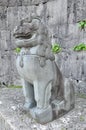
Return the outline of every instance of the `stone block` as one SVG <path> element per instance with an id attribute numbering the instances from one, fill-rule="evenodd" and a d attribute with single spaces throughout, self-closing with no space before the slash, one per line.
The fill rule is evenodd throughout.
<path id="1" fill-rule="evenodd" d="M 0 0 L 0 6 L 7 6 L 8 5 L 8 1 L 6 0 Z"/>
<path id="2" fill-rule="evenodd" d="M 0 40 L 1 44 L 0 47 L 1 51 L 7 51 L 11 50 L 11 46 L 10 37 L 10 31 L 2 30 L 0 32 Z"/>
<path id="3" fill-rule="evenodd" d="M 51 25 L 53 25 L 54 23 L 54 25 L 62 23 L 66 23 L 67 21 L 67 1 L 65 0 L 63 4 L 63 1 L 59 0 L 60 1 L 51 1 L 47 3 L 47 15 L 48 19 L 46 20 L 48 20 L 48 24 Z"/>
<path id="4" fill-rule="evenodd" d="M 5 84 L 9 84 L 8 83 L 10 79 L 10 57 L 8 53 L 6 54 L 2 54 L 2 52 L 0 52 L 0 82 Z"/>
<path id="5" fill-rule="evenodd" d="M 31 13 L 34 12 L 35 12 L 35 10 L 34 6 L 30 7 L 28 6 L 24 7 L 26 6 L 21 6 L 17 7 L 9 7 L 7 10 L 7 26 L 9 31 L 10 29 L 13 34 L 14 27 L 17 26 L 18 23 L 23 19 L 28 18 L 26 17 L 30 18 Z"/>
<path id="6" fill-rule="evenodd" d="M 52 102 L 52 106 L 53 118 L 54 119 L 61 116 L 61 114 L 62 116 L 64 112 L 65 114 L 64 106 L 64 104 L 65 106 L 64 101 L 58 100 L 59 99 L 55 100 Z"/>
<path id="7" fill-rule="evenodd" d="M 32 118 L 31 118 L 29 114 L 24 111 L 23 112 L 22 106 L 23 108 L 24 99 L 22 91 L 22 89 L 16 88 L 18 89 L 6 88 L 2 88 L 4 89 L 0 89 L 0 124 L 0 130 L 32 130 L 60 130 L 64 128 L 70 130 L 74 130 L 76 128 L 81 130 L 86 128 L 86 99 L 82 98 L 76 98 L 76 104 L 74 109 L 64 116 L 51 122 L 46 124 L 47 125 L 42 125 L 38 123 Z M 83 120 L 79 120 L 83 118 Z M 12 109 L 15 108 L 17 109 Z M 47 118 L 47 113 L 46 116 Z M 74 122 L 75 120 L 75 124 Z M 3 120 L 5 121 L 2 121 Z"/>
<path id="8" fill-rule="evenodd" d="M 31 1 L 33 0 L 22 0 L 22 6 L 31 6 Z"/>
<path id="9" fill-rule="evenodd" d="M 79 82 L 77 86 L 79 90 L 78 92 L 82 94 L 86 94 L 86 81 L 79 81 Z"/>
<path id="10" fill-rule="evenodd" d="M 42 124 L 44 124 L 53 120 L 53 115 L 51 106 L 48 107 L 48 108 L 41 110 L 43 109 L 40 109 L 34 108 L 29 111 L 31 115 L 35 120 L 36 118 L 36 121 Z"/>
<path id="11" fill-rule="evenodd" d="M 5 30 L 7 27 L 6 23 L 7 17 L 7 8 L 2 6 L 0 6 L 0 30 Z"/>
<path id="12" fill-rule="evenodd" d="M 76 0 L 76 20 L 79 21 L 86 18 L 86 14 L 85 13 L 86 11 L 84 3 L 85 3 L 85 0 Z M 84 7 L 84 8 L 83 9 L 83 7 Z M 84 14 L 84 15 L 83 16 L 83 14 Z"/>

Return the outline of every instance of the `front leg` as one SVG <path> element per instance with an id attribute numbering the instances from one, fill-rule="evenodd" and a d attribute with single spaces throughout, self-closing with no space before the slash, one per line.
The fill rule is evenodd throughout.
<path id="1" fill-rule="evenodd" d="M 22 78 L 23 90 L 23 91 L 25 99 L 25 105 L 24 106 L 26 110 L 28 110 L 36 105 L 36 103 L 34 97 L 34 89 L 32 84 L 31 84 L 27 81 L 23 79 Z"/>
<path id="2" fill-rule="evenodd" d="M 46 83 L 45 81 L 35 81 L 34 83 L 34 87 L 35 99 L 37 103 L 37 108 L 40 109 L 44 109 L 49 107 L 49 105 L 51 94 L 51 86 L 52 88 L 51 82 Z"/>

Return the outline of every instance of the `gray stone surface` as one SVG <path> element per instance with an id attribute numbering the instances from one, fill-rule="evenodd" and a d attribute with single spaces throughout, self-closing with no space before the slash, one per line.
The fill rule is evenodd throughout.
<path id="1" fill-rule="evenodd" d="M 14 34 L 16 47 L 20 47 L 20 51 L 18 54 L 16 61 L 16 65 L 18 72 L 21 77 L 22 81 L 23 90 L 25 98 L 25 104 L 24 106 L 26 110 L 30 113 L 32 117 L 38 121 L 39 123 L 44 124 L 49 122 L 59 117 L 68 112 L 72 109 L 74 108 L 75 102 L 74 87 L 72 82 L 67 79 L 63 79 L 63 77 L 58 67 L 55 62 L 55 58 L 53 53 L 52 53 L 50 41 L 48 28 L 47 27 L 41 19 L 34 14 L 34 16 L 30 16 L 28 20 L 28 18 L 22 20 L 19 25 L 15 27 L 13 35 Z M 44 117 L 48 115 L 46 118 Z"/>
<path id="2" fill-rule="evenodd" d="M 53 122 L 48 123 L 45 125 L 43 125 L 36 123 L 36 121 L 30 117 L 30 115 L 23 110 L 24 98 L 21 89 L 11 89 L 3 88 L 5 89 L 0 89 L 0 124 L 0 130 L 32 130 L 85 130 L 86 128 L 86 99 L 80 98 L 76 98 L 76 103 L 75 108 L 64 116 L 58 119 L 53 121 Z"/>
<path id="3" fill-rule="evenodd" d="M 20 84 L 19 77 L 17 72 L 15 69 L 15 59 L 14 61 L 15 55 L 12 49 L 13 49 L 15 41 L 14 42 L 13 33 L 13 29 L 22 18 L 26 18 L 27 17 L 33 12 L 37 13 L 37 15 L 41 16 L 47 25 L 49 30 L 52 43 L 57 42 L 60 44 L 63 49 L 63 53 L 58 54 L 56 59 L 58 59 L 57 63 L 60 67 L 64 76 L 72 78 L 75 81 L 79 81 L 77 80 L 83 81 L 83 77 L 85 77 L 85 73 L 83 75 L 83 70 L 85 71 L 85 63 L 86 53 L 80 52 L 81 53 L 76 53 L 72 51 L 73 46 L 81 42 L 86 42 L 86 32 L 81 32 L 78 28 L 77 21 L 81 20 L 86 18 L 86 0 L 63 0 L 65 1 L 59 0 L 44 0 L 46 1 L 40 0 L 32 0 L 32 2 L 29 1 L 31 0 L 0 0 L 0 82 L 8 84 Z M 85 90 L 86 92 L 86 86 L 85 88 L 84 86 L 83 91 Z M 78 89 L 76 90 L 79 90 L 78 83 L 77 85 Z M 11 58 L 8 58 L 8 52 L 9 53 L 9 57 Z M 6 69 L 8 66 L 9 68 L 10 69 Z M 41 3 L 44 2 L 44 4 Z M 80 58 L 83 57 L 82 59 Z"/>

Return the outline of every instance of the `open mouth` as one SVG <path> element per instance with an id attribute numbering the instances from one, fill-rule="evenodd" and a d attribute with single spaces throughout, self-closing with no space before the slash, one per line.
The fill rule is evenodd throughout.
<path id="1" fill-rule="evenodd" d="M 18 39 L 31 39 L 32 38 L 32 34 L 25 34 L 27 35 L 21 34 L 16 35 L 18 34 L 14 34 L 15 38 Z"/>

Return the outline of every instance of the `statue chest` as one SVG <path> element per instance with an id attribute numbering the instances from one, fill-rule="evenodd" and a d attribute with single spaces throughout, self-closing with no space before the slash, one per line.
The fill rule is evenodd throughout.
<path id="1" fill-rule="evenodd" d="M 34 80 L 35 76 L 35 72 L 36 70 L 35 69 L 37 65 L 36 62 L 36 56 L 34 59 L 34 56 L 28 55 L 24 55 L 22 56 L 18 56 L 16 62 L 17 69 L 21 77 L 24 78 L 29 79 L 27 78 L 32 79 Z"/>
<path id="2" fill-rule="evenodd" d="M 44 79 L 45 77 L 46 79 L 46 76 L 51 78 L 51 80 L 53 76 L 53 72 L 50 70 L 54 69 L 52 68 L 53 66 L 51 61 L 49 60 L 45 61 L 45 66 L 43 67 L 41 67 L 40 62 L 40 60 L 43 60 L 43 58 L 38 56 L 32 55 L 21 55 L 23 56 L 18 56 L 16 62 L 17 69 L 21 77 L 26 79 L 27 80 L 31 81 L 31 84 L 34 80 L 39 79 L 40 79 L 40 77 Z"/>

